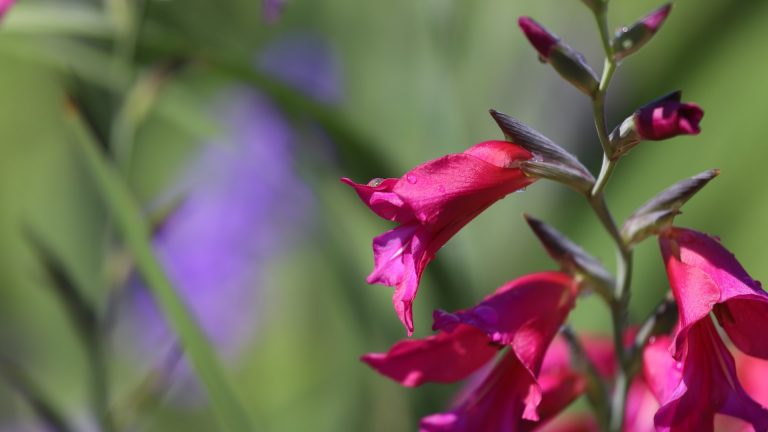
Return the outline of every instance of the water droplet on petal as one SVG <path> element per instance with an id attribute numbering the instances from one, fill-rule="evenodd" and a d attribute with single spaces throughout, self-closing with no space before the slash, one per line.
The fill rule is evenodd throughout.
<path id="1" fill-rule="evenodd" d="M 678 370 L 682 370 L 683 366 L 682 362 L 678 362 L 675 364 L 675 368 Z"/>
<path id="2" fill-rule="evenodd" d="M 413 174 L 408 174 L 406 177 L 407 181 L 411 184 L 416 184 L 417 182 L 417 177 Z"/>
<path id="3" fill-rule="evenodd" d="M 446 189 L 444 185 L 439 185 L 438 188 L 438 192 L 441 193 L 445 193 L 446 191 Z"/>
<path id="4" fill-rule="evenodd" d="M 373 178 L 368 184 L 368 186 L 373 187 L 377 187 L 381 185 L 384 181 L 384 179 L 382 178 Z"/>

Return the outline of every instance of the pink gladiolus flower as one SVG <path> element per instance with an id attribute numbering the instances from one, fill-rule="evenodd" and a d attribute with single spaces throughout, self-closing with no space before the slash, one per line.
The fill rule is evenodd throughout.
<path id="1" fill-rule="evenodd" d="M 681 92 L 676 92 L 641 107 L 634 115 L 634 122 L 636 131 L 641 138 L 647 140 L 664 140 L 681 134 L 695 135 L 700 133 L 699 124 L 703 116 L 703 111 L 698 105 L 691 103 L 681 103 Z"/>
<path id="2" fill-rule="evenodd" d="M 551 33 L 536 21 L 529 17 L 520 17 L 518 21 L 519 26 L 531 44 L 543 59 L 548 59 L 552 51 L 559 41 L 559 38 Z"/>
<path id="3" fill-rule="evenodd" d="M 16 0 L 0 0 L 0 19 L 2 19 L 7 12 L 14 4 Z"/>
<path id="4" fill-rule="evenodd" d="M 580 377 L 568 369 L 554 367 L 547 371 L 541 370 L 544 354 L 574 304 L 578 289 L 577 283 L 568 275 L 557 272 L 544 272 L 522 277 L 506 284 L 475 307 L 454 313 L 436 311 L 434 329 L 441 332 L 436 335 L 424 339 L 400 341 L 385 354 L 367 354 L 361 359 L 381 373 L 407 386 L 415 386 L 427 382 L 453 382 L 468 376 L 489 362 L 501 348 L 510 348 L 482 381 L 463 396 L 451 411 L 432 415 L 421 420 L 421 431 L 468 431 L 529 430 L 532 426 L 528 421 L 539 421 L 556 414 L 582 392 L 584 384 Z"/>
<path id="5" fill-rule="evenodd" d="M 716 239 L 697 231 L 675 227 L 667 230 L 658 237 L 672 291 L 678 306 L 680 321 L 676 335 L 674 354 L 679 357 L 681 348 L 691 328 L 701 320 L 708 319 L 708 315 L 712 312 L 731 340 L 740 350 L 749 355 L 768 359 L 768 339 L 765 335 L 765 330 L 768 326 L 768 294 L 761 287 L 760 283 L 751 278 L 731 253 Z"/>
<path id="6" fill-rule="evenodd" d="M 443 245 L 466 224 L 497 200 L 532 183 L 535 179 L 526 177 L 519 167 L 519 163 L 532 158 L 532 154 L 515 144 L 503 141 L 488 141 L 476 145 L 460 154 L 451 154 L 416 167 L 401 178 L 377 179 L 366 185 L 357 184 L 346 178 L 341 180 L 354 188 L 362 200 L 380 217 L 397 222 L 399 226 L 373 239 L 374 269 L 367 279 L 368 283 L 378 283 L 395 287 L 393 302 L 395 310 L 411 336 L 413 329 L 412 306 L 423 270 Z"/>
<path id="7" fill-rule="evenodd" d="M 751 424 L 756 431 L 768 431 L 768 411 L 752 399 L 745 391 L 738 379 L 733 358 L 720 338 L 710 318 L 706 317 L 689 328 L 687 337 L 679 352 L 680 357 L 677 361 L 670 353 L 668 349 L 671 340 L 668 336 L 658 338 L 647 346 L 644 352 L 644 376 L 649 386 L 661 405 L 654 418 L 657 431 L 713 431 L 716 413 L 739 418 Z"/>

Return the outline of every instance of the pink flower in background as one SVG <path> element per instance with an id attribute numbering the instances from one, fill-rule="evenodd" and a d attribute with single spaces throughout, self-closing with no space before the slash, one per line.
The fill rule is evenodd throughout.
<path id="1" fill-rule="evenodd" d="M 14 4 L 16 0 L 0 0 L 0 19 L 2 19 L 7 12 Z"/>
<path id="2" fill-rule="evenodd" d="M 691 103 L 681 103 L 681 92 L 678 91 L 650 103 L 637 110 L 634 115 L 634 125 L 639 136 L 645 140 L 662 140 L 685 134 L 694 135 L 700 133 L 699 124 L 703 116 L 703 111 L 698 105 Z"/>
<path id="3" fill-rule="evenodd" d="M 671 355 L 668 348 L 671 342 L 670 337 L 660 337 L 648 345 L 644 352 L 644 376 L 649 387 L 661 405 L 654 418 L 657 431 L 714 431 L 715 414 L 722 414 L 738 418 L 748 422 L 758 431 L 768 430 L 768 411 L 749 396 L 739 382 L 733 358 L 719 336 L 712 321 L 707 317 L 690 327 L 688 334 L 679 352 L 680 358 L 676 359 Z"/>
<path id="4" fill-rule="evenodd" d="M 574 304 L 578 289 L 577 283 L 568 275 L 556 272 L 548 272 L 528 275 L 507 283 L 475 307 L 454 313 L 435 311 L 434 329 L 441 333 L 424 339 L 400 341 L 386 353 L 365 354 L 361 359 L 381 373 L 407 386 L 417 386 L 427 382 L 452 382 L 465 378 L 492 360 L 500 349 L 509 348 L 488 374 L 461 397 L 450 411 L 425 417 L 421 423 L 421 431 L 482 431 L 515 430 L 532 426 L 525 421 L 537 421 L 556 414 L 574 399 L 583 390 L 583 383 L 578 375 L 565 368 L 553 367 L 561 363 L 561 356 L 551 362 L 547 370 L 542 371 L 542 362 L 549 346 Z"/>
<path id="5" fill-rule="evenodd" d="M 460 154 L 451 154 L 416 167 L 401 178 L 376 179 L 367 184 L 357 184 L 346 178 L 341 180 L 354 188 L 362 200 L 381 218 L 398 222 L 399 226 L 375 238 L 373 242 L 375 268 L 367 279 L 368 283 L 377 283 L 396 287 L 393 298 L 394 309 L 411 336 L 413 331 L 412 306 L 423 271 L 439 249 L 466 224 L 497 200 L 532 183 L 534 179 L 526 177 L 519 167 L 519 163 L 533 157 L 530 153 L 514 143 L 502 141 L 488 141 L 476 145 Z"/>
<path id="6" fill-rule="evenodd" d="M 697 231 L 675 227 L 667 230 L 658 236 L 672 291 L 678 306 L 680 323 L 675 338 L 675 354 L 677 358 L 691 327 L 701 320 L 708 319 L 708 315 L 712 312 L 733 343 L 744 353 L 768 360 L 768 340 L 765 330 L 768 326 L 768 296 L 759 283 L 751 278 L 731 253 L 716 239 Z"/>

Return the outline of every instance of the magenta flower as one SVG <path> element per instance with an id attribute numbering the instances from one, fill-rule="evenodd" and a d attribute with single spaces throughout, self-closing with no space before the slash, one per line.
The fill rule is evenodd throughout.
<path id="1" fill-rule="evenodd" d="M 697 135 L 700 131 L 699 124 L 703 116 L 703 111 L 698 105 L 691 103 L 681 103 L 681 92 L 677 91 L 646 105 L 637 110 L 634 115 L 634 124 L 636 131 L 641 139 L 654 141 L 667 139 L 679 135 Z"/>
<path id="2" fill-rule="evenodd" d="M 746 354 L 768 360 L 768 339 L 765 335 L 765 330 L 768 326 L 768 294 L 761 287 L 760 283 L 751 278 L 731 253 L 716 239 L 697 231 L 673 227 L 658 236 L 672 291 L 678 306 L 680 323 L 675 338 L 675 356 L 679 358 L 679 353 L 692 327 L 713 312 L 718 321 L 734 344 Z"/>
<path id="3" fill-rule="evenodd" d="M 533 425 L 528 421 L 539 421 L 556 414 L 583 390 L 583 383 L 577 375 L 564 368 L 553 367 L 543 372 L 542 367 L 545 352 L 574 304 L 579 285 L 570 276 L 556 271 L 526 275 L 506 284 L 475 307 L 454 313 L 435 311 L 434 329 L 440 331 L 437 335 L 417 340 L 407 340 L 396 343 L 386 354 L 367 354 L 361 359 L 381 373 L 406 386 L 416 386 L 426 382 L 452 382 L 465 378 L 490 362 L 498 351 L 508 346 L 507 351 L 489 373 L 466 393 L 450 411 L 425 417 L 421 422 L 421 431 L 472 431 L 529 430 Z"/>
<path id="4" fill-rule="evenodd" d="M 519 26 L 531 44 L 543 59 L 548 59 L 552 51 L 559 41 L 558 37 L 550 32 L 536 21 L 529 17 L 519 17 L 518 22 Z"/>
<path id="5" fill-rule="evenodd" d="M 16 0 L 0 0 L 0 19 L 2 19 L 7 12 L 14 4 Z"/>
<path id="6" fill-rule="evenodd" d="M 368 283 L 378 283 L 395 287 L 393 302 L 395 311 L 411 336 L 413 331 L 412 306 L 423 270 L 443 245 L 466 224 L 497 200 L 532 183 L 535 179 L 526 177 L 519 167 L 520 162 L 532 158 L 532 154 L 513 143 L 502 141 L 488 141 L 476 145 L 460 154 L 451 154 L 416 167 L 401 178 L 375 179 L 366 185 L 357 184 L 346 178 L 341 180 L 354 188 L 362 200 L 381 218 L 398 222 L 399 226 L 373 239 L 374 269 L 367 279 Z"/>
<path id="7" fill-rule="evenodd" d="M 722 414 L 742 419 L 750 424 L 758 431 L 768 430 L 768 411 L 752 399 L 745 391 L 738 379 L 733 358 L 720 338 L 710 318 L 706 317 L 689 328 L 688 335 L 679 352 L 680 357 L 677 361 L 670 353 L 668 349 L 671 340 L 668 336 L 658 338 L 647 346 L 644 352 L 644 378 L 661 405 L 654 418 L 657 431 L 714 431 L 715 414 Z"/>

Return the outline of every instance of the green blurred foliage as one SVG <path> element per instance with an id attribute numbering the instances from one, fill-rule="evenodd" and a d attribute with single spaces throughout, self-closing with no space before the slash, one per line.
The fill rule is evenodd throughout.
<path id="1" fill-rule="evenodd" d="M 246 83 L 268 94 L 302 132 L 296 167 L 315 193 L 317 205 L 312 234 L 289 253 L 275 258 L 269 269 L 258 336 L 244 356 L 229 365 L 229 377 L 262 431 L 412 430 L 419 417 L 444 408 L 457 386 L 431 386 L 406 390 L 372 372 L 357 360 L 362 353 L 385 350 L 405 334 L 391 311 L 391 289 L 364 284 L 371 265 L 370 239 L 391 225 L 375 218 L 337 178 L 349 175 L 357 181 L 399 175 L 416 164 L 500 135 L 486 111 L 492 107 L 524 120 L 576 154 L 594 170 L 599 166 L 600 150 L 591 121 L 590 102 L 540 63 L 515 26 L 518 15 L 533 16 L 582 51 L 595 68 L 600 66 L 600 46 L 590 16 L 579 0 L 515 2 L 496 0 L 290 1 L 277 25 L 264 24 L 257 1 L 149 0 L 132 56 L 130 17 L 121 12 L 121 1 L 42 2 L 22 1 L 0 26 L 0 316 L 0 353 L 20 361 L 62 410 L 74 417 L 86 416 L 87 371 L 83 351 L 64 312 L 51 291 L 22 233 L 30 228 L 48 241 L 94 303 L 105 300 L 105 251 L 109 222 L 87 172 L 77 159 L 62 119 L 65 93 L 74 89 L 94 106 L 96 120 L 107 133 L 121 99 L 136 77 L 172 57 L 192 62 L 168 82 L 135 132 L 135 148 L 127 176 L 138 197 L 148 206 L 170 186 L 203 140 L 217 133 L 218 126 L 208 115 L 213 94 L 230 83 Z M 759 1 L 678 1 L 666 25 L 648 46 L 624 62 L 609 93 L 609 124 L 616 124 L 641 104 L 678 87 L 706 110 L 702 135 L 642 145 L 622 161 L 608 189 L 609 206 L 620 219 L 669 184 L 712 167 L 723 173 L 685 207 L 678 224 L 719 235 L 756 279 L 768 279 L 768 200 L 765 195 L 765 105 L 768 100 L 767 3 Z M 490 208 L 449 242 L 425 275 L 415 312 L 417 336 L 428 335 L 432 308 L 467 308 L 503 282 L 530 271 L 554 268 L 520 216 L 525 211 L 557 227 L 611 267 L 614 259 L 611 243 L 584 201 L 562 186 L 540 182 Z M 298 32 L 326 40 L 342 62 L 344 97 L 337 107 L 321 107 L 248 70 L 251 59 L 265 44 Z M 631 320 L 638 322 L 663 297 L 667 282 L 655 242 L 651 239 L 637 249 Z M 138 422 L 139 430 L 215 430 L 214 418 L 204 406 L 178 407 L 163 399 Z M 115 403 L 123 399 L 142 378 L 115 346 L 111 360 Z M 607 331 L 607 312 L 595 298 L 584 298 L 571 318 L 575 326 L 593 332 Z M 25 422 L 33 414 L 12 389 L 0 384 L 0 425 Z M 612 2 L 611 24 L 617 27 L 658 6 L 656 2 Z M 316 156 L 328 137 L 339 157 Z"/>

